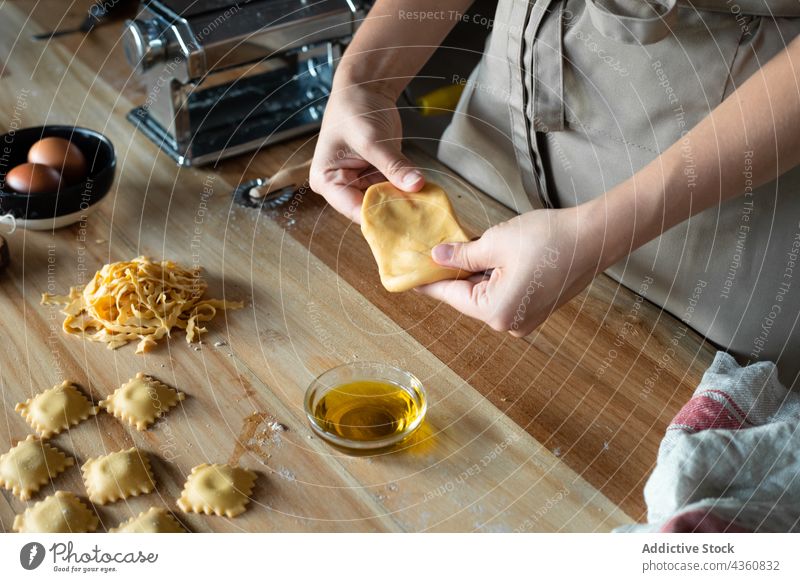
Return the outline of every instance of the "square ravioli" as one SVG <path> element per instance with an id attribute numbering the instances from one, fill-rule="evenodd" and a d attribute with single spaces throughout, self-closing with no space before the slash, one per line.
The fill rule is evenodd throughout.
<path id="1" fill-rule="evenodd" d="M 122 523 L 116 528 L 111 528 L 110 533 L 186 533 L 186 531 L 170 512 L 163 508 L 152 507 L 147 511 L 140 514 Z"/>
<path id="2" fill-rule="evenodd" d="M 90 416 L 97 414 L 98 410 L 84 394 L 79 391 L 73 383 L 66 381 L 61 384 L 42 392 L 22 403 L 18 403 L 15 408 L 36 431 L 44 438 L 52 436 L 84 420 Z"/>
<path id="3" fill-rule="evenodd" d="M 83 478 L 90 501 L 100 505 L 153 491 L 155 485 L 147 453 L 136 448 L 130 449 L 113 453 L 100 457 L 90 459 L 82 466 Z"/>
<path id="4" fill-rule="evenodd" d="M 120 387 L 106 399 L 98 404 L 119 419 L 133 426 L 138 430 L 143 431 L 157 419 L 185 398 L 184 394 L 141 372 Z"/>
<path id="5" fill-rule="evenodd" d="M 255 472 L 240 467 L 223 464 L 202 464 L 193 468 L 187 480 L 177 505 L 184 511 L 212 515 L 234 517 L 244 512 L 257 477 Z"/>
<path id="6" fill-rule="evenodd" d="M 15 517 L 13 524 L 13 530 L 22 533 L 82 533 L 95 531 L 99 523 L 97 516 L 71 492 L 57 491 Z"/>
<path id="7" fill-rule="evenodd" d="M 29 500 L 43 485 L 74 464 L 74 459 L 66 455 L 61 451 L 31 434 L 26 440 L 20 442 L 0 457 L 0 486 L 10 490 L 23 501 Z"/>

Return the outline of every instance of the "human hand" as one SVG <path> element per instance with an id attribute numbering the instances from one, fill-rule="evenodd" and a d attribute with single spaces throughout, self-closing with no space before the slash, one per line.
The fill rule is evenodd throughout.
<path id="1" fill-rule="evenodd" d="M 424 186 L 424 177 L 401 152 L 402 132 L 400 116 L 393 98 L 377 89 L 353 85 L 335 89 L 328 102 L 310 171 L 310 187 L 323 196 L 335 209 L 355 222 L 360 223 L 360 210 L 364 192 L 370 185 L 387 180 L 402 191 L 417 192 Z"/>
<path id="2" fill-rule="evenodd" d="M 485 322 L 495 330 L 508 332 L 517 337 L 528 335 L 555 310 L 580 292 L 602 269 L 601 262 L 603 233 L 598 231 L 595 217 L 591 217 L 587 207 L 531 211 L 488 229 L 477 241 L 437 245 L 432 252 L 433 259 L 441 265 L 478 273 L 467 279 L 441 281 L 418 288 L 420 292 L 449 304 L 462 313 Z"/>

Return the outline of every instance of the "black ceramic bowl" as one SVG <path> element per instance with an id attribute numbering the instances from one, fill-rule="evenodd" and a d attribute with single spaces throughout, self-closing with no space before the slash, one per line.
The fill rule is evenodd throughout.
<path id="1" fill-rule="evenodd" d="M 77 222 L 94 210 L 94 206 L 109 192 L 115 175 L 116 159 L 112 143 L 104 135 L 89 129 L 71 126 L 50 125 L 17 130 L 0 136 L 0 214 L 12 214 L 20 226 L 27 228 L 56 228 Z M 28 150 L 35 142 L 46 137 L 60 137 L 70 141 L 79 148 L 86 158 L 89 169 L 86 179 L 79 183 L 64 187 L 55 193 L 27 194 L 18 193 L 5 185 L 5 176 L 12 168 L 27 161 Z"/>

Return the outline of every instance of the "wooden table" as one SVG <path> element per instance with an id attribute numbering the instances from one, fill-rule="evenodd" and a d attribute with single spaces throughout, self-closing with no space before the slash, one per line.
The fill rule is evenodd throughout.
<path id="1" fill-rule="evenodd" d="M 175 500 L 191 467 L 202 462 L 233 462 L 260 472 L 249 512 L 233 520 L 176 512 L 192 531 L 603 531 L 644 518 L 642 492 L 666 424 L 690 394 L 712 356 L 712 349 L 670 317 L 603 275 L 526 340 L 501 334 L 415 293 L 392 295 L 381 288 L 373 259 L 359 231 L 312 194 L 296 199 L 293 207 L 267 213 L 232 205 L 230 191 L 240 180 L 270 174 L 286 162 L 303 159 L 314 145 L 303 139 L 227 162 L 216 168 L 180 169 L 125 121 L 126 112 L 144 99 L 144 90 L 131 75 L 118 43 L 119 25 L 49 43 L 32 43 L 29 36 L 58 24 L 78 23 L 88 2 L 47 1 L 4 4 L 0 8 L 0 125 L 62 123 L 89 126 L 109 136 L 116 146 L 120 171 L 111 194 L 85 224 L 51 232 L 19 231 L 9 237 L 13 265 L 0 277 L 2 419 L 0 449 L 4 451 L 31 432 L 13 405 L 64 379 L 75 380 L 98 401 L 140 370 L 152 374 L 189 394 L 187 401 L 148 431 L 139 433 L 104 413 L 52 439 L 83 463 L 88 457 L 135 445 L 153 453 L 158 492 L 96 508 L 106 529 L 154 504 L 176 510 Z M 246 300 L 246 308 L 216 320 L 199 351 L 186 344 L 181 333 L 148 355 L 135 355 L 133 344 L 116 351 L 62 334 L 58 311 L 38 304 L 42 291 L 64 292 L 107 262 L 142 255 L 204 265 L 212 296 Z M 427 421 L 412 445 L 401 451 L 370 457 L 348 457 L 311 436 L 301 404 L 310 379 L 336 364 L 355 360 L 392 361 L 420 376 L 432 401 Z M 510 211 L 469 188 L 436 162 L 418 155 L 415 159 L 453 194 L 458 213 L 475 233 L 512 216 Z M 38 494 L 34 501 L 60 488 L 86 495 L 78 469 L 71 468 Z M 25 505 L 4 489 L 0 498 L 0 529 L 5 532 Z M 289 430 L 271 434 L 271 421 L 283 423 Z M 672 338 L 679 338 L 672 358 L 665 355 Z"/>

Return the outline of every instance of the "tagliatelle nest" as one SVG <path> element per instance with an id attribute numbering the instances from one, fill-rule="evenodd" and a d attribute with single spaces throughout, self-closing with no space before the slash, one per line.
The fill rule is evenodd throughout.
<path id="1" fill-rule="evenodd" d="M 139 340 L 136 353 L 146 352 L 165 336 L 169 337 L 173 328 L 185 329 L 187 342 L 192 343 L 208 330 L 200 324 L 211 320 L 219 310 L 241 308 L 243 303 L 214 299 L 202 299 L 208 284 L 200 277 L 200 269 L 186 269 L 171 261 L 154 262 L 145 257 L 138 257 L 130 261 L 117 262 L 105 265 L 85 287 L 72 287 L 68 296 L 43 293 L 42 305 L 65 305 L 62 311 L 66 316 L 63 326 L 65 332 L 82 336 L 92 341 L 106 343 L 109 349 L 116 349 L 132 341 Z"/>

